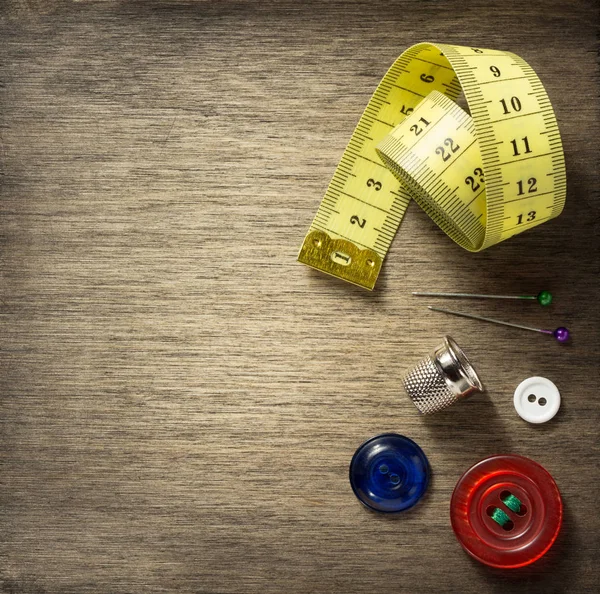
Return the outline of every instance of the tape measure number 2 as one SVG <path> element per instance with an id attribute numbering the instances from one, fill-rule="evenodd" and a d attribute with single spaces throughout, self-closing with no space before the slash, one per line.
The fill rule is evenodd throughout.
<path id="1" fill-rule="evenodd" d="M 446 234 L 468 251 L 479 251 L 559 215 L 563 209 L 566 195 L 566 174 L 561 140 L 555 116 L 546 93 L 536 74 L 524 60 L 509 52 L 439 44 L 423 43 L 411 47 L 396 60 L 377 88 L 359 122 L 336 170 L 300 251 L 299 261 L 327 273 L 366 288 L 373 289 L 383 261 L 410 201 L 414 199 Z M 470 110 L 470 116 L 455 103 L 462 89 Z"/>

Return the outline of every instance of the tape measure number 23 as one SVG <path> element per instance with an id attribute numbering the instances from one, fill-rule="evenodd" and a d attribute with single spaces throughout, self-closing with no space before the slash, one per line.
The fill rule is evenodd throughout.
<path id="1" fill-rule="evenodd" d="M 556 119 L 546 92 L 536 74 L 524 60 L 509 52 L 441 44 L 421 43 L 410 48 L 397 59 L 378 86 L 359 122 L 336 170 L 300 251 L 299 261 L 327 273 L 366 288 L 373 289 L 383 261 L 410 201 L 414 199 L 446 234 L 468 251 L 479 251 L 559 215 L 563 209 L 566 195 L 566 176 L 562 146 Z M 471 116 L 454 103 L 463 90 Z"/>

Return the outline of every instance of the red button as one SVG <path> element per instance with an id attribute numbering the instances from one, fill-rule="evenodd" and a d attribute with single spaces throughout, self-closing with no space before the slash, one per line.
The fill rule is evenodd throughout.
<path id="1" fill-rule="evenodd" d="M 500 568 L 517 568 L 533 563 L 547 552 L 557 538 L 562 522 L 562 502 L 556 483 L 548 472 L 539 464 L 527 458 L 515 455 L 495 455 L 479 462 L 465 472 L 456 485 L 451 500 L 451 523 L 458 540 L 468 553 L 484 564 Z"/>

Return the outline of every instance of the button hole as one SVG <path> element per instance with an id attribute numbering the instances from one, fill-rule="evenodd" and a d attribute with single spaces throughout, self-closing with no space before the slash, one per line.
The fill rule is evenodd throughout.
<path id="1" fill-rule="evenodd" d="M 536 401 L 536 396 L 534 394 L 530 394 L 528 397 L 528 401 L 533 403 L 534 402 Z"/>
<path id="2" fill-rule="evenodd" d="M 500 493 L 500 498 L 502 502 L 508 509 L 514 513 L 519 516 L 523 516 L 527 514 L 527 508 L 514 494 L 507 490 L 505 490 Z"/>
<path id="3" fill-rule="evenodd" d="M 541 406 L 545 406 L 547 404 L 547 400 L 543 397 L 539 399 L 538 404 Z"/>
<path id="4" fill-rule="evenodd" d="M 507 514 L 500 509 L 491 505 L 486 508 L 486 513 L 491 519 L 499 525 L 506 531 L 511 531 L 514 527 L 514 523 L 510 519 Z"/>

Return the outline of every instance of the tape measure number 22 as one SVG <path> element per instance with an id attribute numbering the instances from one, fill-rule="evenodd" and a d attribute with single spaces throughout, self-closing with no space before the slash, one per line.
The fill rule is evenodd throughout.
<path id="1" fill-rule="evenodd" d="M 562 146 L 556 119 L 546 92 L 536 74 L 524 60 L 509 52 L 441 44 L 421 43 L 410 48 L 397 59 L 378 86 L 359 122 L 336 170 L 300 251 L 299 261 L 327 273 L 366 288 L 373 289 L 383 261 L 410 201 L 414 199 L 446 234 L 468 251 L 479 251 L 559 215 L 563 209 L 566 195 L 566 176 Z M 472 115 L 466 114 L 455 102 L 462 89 Z"/>

